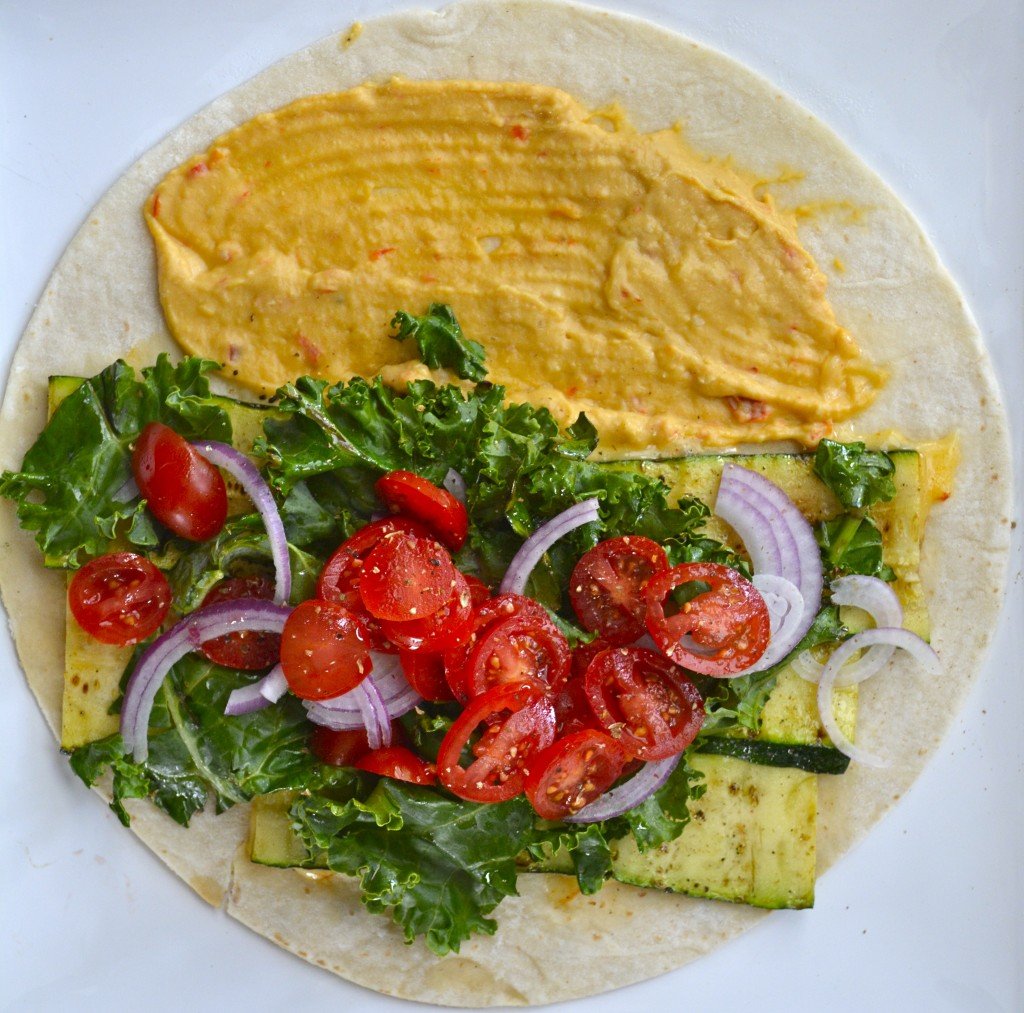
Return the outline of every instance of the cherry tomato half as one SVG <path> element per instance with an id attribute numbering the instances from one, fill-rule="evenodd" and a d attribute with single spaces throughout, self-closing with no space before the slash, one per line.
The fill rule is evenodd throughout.
<path id="1" fill-rule="evenodd" d="M 324 700 L 354 689 L 372 669 L 369 634 L 359 616 L 340 604 L 312 599 L 299 604 L 288 617 L 283 630 L 280 657 L 283 670 L 291 690 L 298 697 L 311 700 Z"/>
<path id="2" fill-rule="evenodd" d="M 231 668 L 243 670 L 258 670 L 276 664 L 280 656 L 281 637 L 278 633 L 242 631 L 229 634 L 204 642 L 201 647 L 202 653 L 213 663 Z M 273 600 L 275 585 L 265 576 L 254 574 L 245 577 L 229 578 L 222 580 L 211 589 L 204 598 L 203 605 L 242 598 Z"/>
<path id="3" fill-rule="evenodd" d="M 172 598 L 170 587 L 163 573 L 147 559 L 135 553 L 120 552 L 105 555 L 87 562 L 73 576 L 68 589 L 68 603 L 72 614 L 79 626 L 94 638 L 104 643 L 121 646 L 131 645 L 145 639 L 158 629 L 168 612 Z"/>
<path id="4" fill-rule="evenodd" d="M 404 746 L 389 746 L 370 751 L 358 759 L 355 764 L 357 768 L 379 775 L 419 785 L 436 784 L 437 776 L 434 765 L 421 758 Z"/>
<path id="5" fill-rule="evenodd" d="M 478 639 L 466 661 L 461 683 L 467 696 L 474 697 L 497 685 L 519 681 L 530 682 L 545 688 L 564 679 L 570 668 L 570 649 L 566 638 L 546 615 L 520 614 L 491 625 Z"/>
<path id="6" fill-rule="evenodd" d="M 466 579 L 458 570 L 453 570 L 453 586 L 451 598 L 433 614 L 421 619 L 414 619 L 403 622 L 392 622 L 383 619 L 379 620 L 382 633 L 401 650 L 439 652 L 453 647 L 463 642 L 468 635 L 472 610 L 472 595 Z"/>
<path id="7" fill-rule="evenodd" d="M 543 692 L 528 684 L 513 683 L 495 687 L 471 702 L 451 727 L 442 742 L 437 761 L 438 778 L 444 786 L 459 797 L 476 802 L 499 802 L 512 798 L 521 791 L 529 758 L 551 744 L 555 734 L 555 719 L 553 705 Z M 465 769 L 460 762 L 460 756 L 479 726 L 485 723 L 487 728 L 471 747 L 476 758 Z"/>
<path id="8" fill-rule="evenodd" d="M 730 568 L 719 564 L 706 562 L 680 565 L 652 577 L 645 588 L 648 629 L 657 646 L 673 661 L 689 670 L 716 677 L 728 677 L 754 663 L 764 652 L 770 636 L 769 612 L 763 598 L 752 583 Z M 711 586 L 709 590 L 690 599 L 674 614 L 665 613 L 673 589 L 692 582 L 700 582 Z"/>
<path id="9" fill-rule="evenodd" d="M 404 514 L 422 522 L 451 550 L 456 551 L 465 543 L 468 529 L 468 515 L 465 507 L 456 497 L 446 490 L 411 472 L 400 470 L 388 473 L 376 482 L 376 492 L 394 512 Z"/>
<path id="10" fill-rule="evenodd" d="M 579 811 L 606 791 L 621 775 L 628 757 L 624 749 L 607 733 L 592 728 L 582 730 L 559 739 L 532 758 L 524 784 L 524 792 L 538 814 L 546 820 L 560 820 Z"/>
<path id="11" fill-rule="evenodd" d="M 203 541 L 214 537 L 223 527 L 227 514 L 227 496 L 225 483 L 219 470 L 171 428 L 158 422 L 150 422 L 139 434 L 132 455 L 132 472 L 140 491 L 153 515 L 176 535 L 192 541 Z"/>
<path id="12" fill-rule="evenodd" d="M 316 725 L 310 740 L 310 749 L 322 762 L 336 766 L 353 766 L 358 759 L 369 751 L 366 729 L 342 730 L 335 730 Z"/>
<path id="13" fill-rule="evenodd" d="M 633 535 L 614 538 L 602 542 L 584 554 L 577 563 L 570 578 L 569 589 L 570 602 L 585 629 L 595 632 L 616 645 L 632 643 L 645 632 L 644 619 L 646 611 L 643 589 L 653 575 L 668 569 L 667 557 L 661 546 L 646 537 Z"/>
<path id="14" fill-rule="evenodd" d="M 428 700 L 435 702 L 452 700 L 453 696 L 446 679 L 443 659 L 440 655 L 424 651 L 410 651 L 400 650 L 398 654 L 400 664 L 408 682 L 418 694 Z"/>
<path id="15" fill-rule="evenodd" d="M 585 678 L 585 688 L 590 705 L 600 725 L 619 742 L 629 754 L 643 760 L 659 760 L 680 753 L 693 741 L 703 724 L 704 706 L 699 690 L 683 672 L 660 654 L 643 648 L 617 647 L 598 654 L 588 667 Z"/>
<path id="16" fill-rule="evenodd" d="M 447 549 L 432 539 L 401 532 L 384 535 L 366 557 L 359 583 L 359 593 L 368 612 L 376 618 L 400 622 L 425 619 L 441 609 L 457 590 L 456 570 Z"/>

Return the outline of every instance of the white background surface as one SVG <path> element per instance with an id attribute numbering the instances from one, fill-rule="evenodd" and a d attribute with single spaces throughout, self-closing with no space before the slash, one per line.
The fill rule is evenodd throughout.
<path id="1" fill-rule="evenodd" d="M 987 1011 L 1024 1009 L 1024 854 L 1022 733 L 1024 593 L 1018 530 L 1006 611 L 982 678 L 922 779 L 864 843 L 819 881 L 814 912 L 780 912 L 710 957 L 669 976 L 585 1002 L 588 1012 L 705 1005 L 719 1013 L 827 1010 Z M 710 0 L 626 2 L 604 4 L 637 13 L 724 50 L 770 78 L 830 124 L 892 185 L 921 219 L 980 322 L 1009 402 L 1019 477 L 1024 393 L 1024 115 L 1024 7 L 1013 0 L 927 0 L 851 3 L 846 0 Z M 23 682 L 5 629 L 0 636 L 0 1009 L 100 1011 L 118 1005 L 153 1011 L 316 1008 L 378 1011 L 412 1007 L 344 983 L 291 957 L 204 904 L 150 855 L 70 773 Z M 5 373 L 12 349 L 56 260 L 96 200 L 141 153 L 207 102 L 294 49 L 400 3 L 276 0 L 226 4 L 195 0 L 152 3 L 5 0 L 0 11 L 0 357 Z"/>

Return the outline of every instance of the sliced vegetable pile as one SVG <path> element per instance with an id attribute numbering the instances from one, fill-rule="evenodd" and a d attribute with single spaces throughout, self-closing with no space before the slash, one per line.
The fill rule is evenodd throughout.
<path id="1" fill-rule="evenodd" d="M 0 476 L 0 493 L 18 500 L 22 524 L 35 532 L 49 564 L 73 569 L 68 607 L 81 628 L 104 643 L 137 646 L 121 687 L 120 734 L 76 749 L 71 763 L 88 784 L 111 768 L 115 811 L 127 822 L 123 800 L 148 796 L 182 824 L 212 799 L 218 809 L 279 789 L 302 789 L 290 812 L 296 834 L 333 869 L 361 876 L 365 901 L 444 953 L 476 931 L 495 931 L 488 914 L 514 887 L 521 855 L 568 852 L 582 890 L 593 893 L 609 872 L 611 842 L 631 833 L 642 851 L 678 838 L 702 786 L 684 756 L 701 734 L 755 723 L 777 672 L 794 658 L 803 677 L 818 682 L 822 720 L 836 747 L 867 764 L 881 761 L 848 742 L 832 719 L 831 688 L 870 677 L 901 647 L 934 669 L 935 653 L 905 629 L 872 521 L 855 512 L 813 529 L 781 489 L 756 472 L 730 463 L 723 473 L 714 509 L 740 539 L 740 554 L 702 533 L 709 508 L 693 498 L 670 505 L 661 480 L 590 463 L 597 433 L 583 415 L 563 434 L 544 409 L 505 404 L 502 389 L 481 383 L 472 393 L 419 381 L 402 394 L 360 379 L 333 385 L 306 377 L 284 387 L 260 419 L 262 434 L 244 453 L 232 446 L 231 403 L 210 394 L 204 375 L 214 364 L 191 359 L 173 368 L 164 358 L 139 378 L 120 362 L 69 394 L 17 472 Z M 823 480 L 853 510 L 892 494 L 887 455 L 823 440 L 815 466 Z M 446 306 L 420 318 L 398 315 L 399 335 L 435 346 L 469 347 Z M 859 605 L 879 627 L 850 637 L 823 662 L 810 649 L 843 640 L 839 604 Z M 229 492 L 241 489 L 256 512 L 229 517 Z M 482 356 L 472 346 L 472 379 L 483 379 Z"/>

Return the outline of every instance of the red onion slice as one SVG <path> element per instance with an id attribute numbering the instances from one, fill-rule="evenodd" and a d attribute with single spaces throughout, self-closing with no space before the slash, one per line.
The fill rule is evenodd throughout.
<path id="1" fill-rule="evenodd" d="M 269 673 L 257 682 L 232 691 L 228 698 L 224 711 L 225 715 L 234 716 L 255 712 L 279 700 L 288 687 L 280 663 L 272 669 Z"/>
<path id="2" fill-rule="evenodd" d="M 761 657 L 753 664 L 737 672 L 735 676 L 767 670 L 780 662 L 795 649 L 806 632 L 804 620 L 806 609 L 804 600 L 797 587 L 784 577 L 768 574 L 755 574 L 752 582 L 764 599 L 769 611 L 771 634 L 768 645 Z"/>
<path id="3" fill-rule="evenodd" d="M 227 444 L 215 441 L 199 441 L 192 444 L 209 462 L 227 471 L 237 480 L 260 514 L 266 528 L 276 575 L 275 602 L 279 604 L 287 602 L 291 594 L 292 578 L 287 540 L 283 523 L 271 490 L 252 461 L 239 451 Z"/>
<path id="4" fill-rule="evenodd" d="M 120 729 L 125 748 L 140 763 L 148 757 L 148 724 L 155 698 L 168 672 L 175 663 L 206 641 L 226 634 L 245 630 L 280 633 L 291 610 L 286 607 L 258 599 L 237 599 L 218 603 L 199 609 L 185 617 L 149 645 L 140 657 L 128 681 L 121 707 Z"/>
<path id="5" fill-rule="evenodd" d="M 658 761 L 648 762 L 628 781 L 612 789 L 583 808 L 577 814 L 564 817 L 566 823 L 593 823 L 616 817 L 634 808 L 644 802 L 666 782 L 680 761 L 681 754 Z"/>
<path id="6" fill-rule="evenodd" d="M 853 760 L 868 766 L 879 767 L 888 766 L 888 761 L 856 746 L 848 740 L 839 728 L 832 712 L 833 692 L 839 674 L 850 657 L 859 650 L 877 645 L 883 645 L 905 650 L 913 656 L 929 674 L 936 676 L 942 673 L 941 661 L 936 653 L 924 640 L 909 631 L 895 628 L 880 627 L 855 634 L 841 644 L 834 652 L 826 664 L 818 686 L 817 701 L 822 725 L 835 747 Z"/>
<path id="7" fill-rule="evenodd" d="M 500 593 L 512 593 L 523 594 L 530 574 L 543 555 L 556 541 L 577 528 L 599 520 L 599 502 L 595 497 L 580 502 L 560 513 L 540 526 L 523 544 L 513 558 L 499 588 Z"/>
<path id="8" fill-rule="evenodd" d="M 876 627 L 899 628 L 903 621 L 903 612 L 900 600 L 891 586 L 878 578 L 859 575 L 851 575 L 832 581 L 832 599 L 835 604 L 856 606 L 867 612 L 875 622 Z M 855 661 L 846 664 L 841 674 L 836 678 L 835 685 L 841 687 L 852 685 L 863 681 L 873 675 L 889 662 L 895 649 L 892 645 L 876 645 Z M 810 651 L 804 651 L 793 660 L 792 667 L 800 677 L 810 682 L 819 682 L 826 666 L 817 660 Z"/>
<path id="9" fill-rule="evenodd" d="M 367 732 L 367 741 L 371 750 L 380 748 L 391 743 L 391 732 L 390 723 L 384 703 L 371 679 L 365 677 L 351 692 L 360 710 Z"/>
<path id="10" fill-rule="evenodd" d="M 454 469 L 450 468 L 442 482 L 444 488 L 463 504 L 465 505 L 466 501 L 467 490 L 465 481 L 460 473 Z"/>

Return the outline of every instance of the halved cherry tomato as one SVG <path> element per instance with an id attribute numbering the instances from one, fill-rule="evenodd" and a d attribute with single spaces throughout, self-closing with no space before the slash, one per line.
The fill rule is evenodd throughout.
<path id="1" fill-rule="evenodd" d="M 601 542 L 582 556 L 573 570 L 569 585 L 569 597 L 573 608 L 585 629 L 595 632 L 616 645 L 632 643 L 645 632 L 644 620 L 646 609 L 643 593 L 644 587 L 652 576 L 668 568 L 667 556 L 661 546 L 646 537 L 633 535 L 614 538 Z"/>
<path id="2" fill-rule="evenodd" d="M 172 598 L 168 581 L 161 571 L 146 558 L 131 552 L 118 552 L 105 555 L 87 562 L 73 575 L 68 592 L 69 607 L 78 625 L 95 639 L 108 644 L 127 646 L 145 639 L 158 629 L 167 614 Z"/>
<path id="3" fill-rule="evenodd" d="M 282 636 L 280 659 L 285 676 L 293 693 L 300 698 L 312 700 L 328 699 L 354 689 L 372 669 L 369 635 L 360 617 L 341 604 L 312 599 L 299 604 L 286 620 Z"/>
<path id="4" fill-rule="evenodd" d="M 398 654 L 399 660 L 407 680 L 419 695 L 430 701 L 437 702 L 452 700 L 453 696 L 446 680 L 443 658 L 439 655 L 425 651 L 410 651 L 400 650 Z"/>
<path id="5" fill-rule="evenodd" d="M 481 605 L 491 597 L 490 589 L 478 578 L 472 575 L 466 574 L 464 576 L 469 587 L 471 598 L 471 604 L 475 608 Z"/>
<path id="6" fill-rule="evenodd" d="M 588 644 L 581 644 L 573 649 L 571 664 L 571 674 L 582 679 L 590 663 L 596 655 L 609 648 L 617 645 L 599 636 Z"/>
<path id="7" fill-rule="evenodd" d="M 407 471 L 400 470 L 390 472 L 376 482 L 376 491 L 392 511 L 406 515 L 424 523 L 446 545 L 455 552 L 465 543 L 468 529 L 468 515 L 465 507 L 455 496 L 418 475 Z"/>
<path id="8" fill-rule="evenodd" d="M 676 663 L 692 671 L 716 677 L 727 677 L 753 664 L 764 652 L 770 636 L 769 612 L 763 598 L 752 583 L 730 568 L 719 564 L 705 562 L 680 565 L 650 578 L 645 591 L 648 629 L 658 648 Z M 674 614 L 666 614 L 666 605 L 674 588 L 693 582 L 706 583 L 711 589 L 690 599 Z"/>
<path id="9" fill-rule="evenodd" d="M 437 762 L 438 778 L 444 786 L 459 797 L 476 802 L 499 802 L 512 798 L 521 791 L 527 764 L 531 756 L 550 745 L 555 735 L 554 708 L 545 693 L 523 682 L 498 686 L 472 701 L 450 728 L 441 745 Z M 475 758 L 466 769 L 460 764 L 460 756 L 481 724 L 487 724 L 486 730 L 472 746 Z"/>
<path id="10" fill-rule="evenodd" d="M 472 612 L 471 592 L 466 579 L 458 570 L 453 570 L 453 585 L 452 596 L 440 609 L 425 618 L 393 623 L 383 619 L 379 620 L 381 630 L 386 637 L 399 648 L 409 651 L 441 652 L 464 642 L 468 634 Z"/>
<path id="11" fill-rule="evenodd" d="M 606 791 L 621 775 L 628 757 L 624 749 L 606 733 L 590 728 L 560 738 L 532 759 L 524 784 L 524 792 L 536 811 L 544 820 L 560 820 L 579 811 Z"/>
<path id="12" fill-rule="evenodd" d="M 242 631 L 229 634 L 204 642 L 200 649 L 210 661 L 226 667 L 244 670 L 257 670 L 276 664 L 280 656 L 281 637 L 278 633 Z M 274 596 L 274 584 L 266 577 L 256 573 L 245 577 L 226 578 L 214 586 L 204 598 L 203 605 L 242 598 L 253 598 L 270 601 Z"/>
<path id="13" fill-rule="evenodd" d="M 189 540 L 204 541 L 216 535 L 223 527 L 227 514 L 226 486 L 220 471 L 171 428 L 158 422 L 150 422 L 142 431 L 136 441 L 132 456 L 132 472 L 140 491 L 153 515 L 176 535 Z"/>
<path id="14" fill-rule="evenodd" d="M 376 618 L 401 622 L 427 618 L 436 612 L 450 600 L 456 589 L 456 570 L 447 550 L 433 539 L 400 532 L 384 535 L 366 557 L 359 583 L 359 592 L 366 610 Z"/>
<path id="15" fill-rule="evenodd" d="M 353 766 L 358 759 L 369 751 L 366 729 L 342 730 L 335 730 L 320 726 L 315 726 L 310 742 L 310 749 L 319 759 L 328 764 L 336 766 Z"/>
<path id="16" fill-rule="evenodd" d="M 585 688 L 590 705 L 600 725 L 619 742 L 630 755 L 647 761 L 663 759 L 681 752 L 693 741 L 703 724 L 704 706 L 699 690 L 682 671 L 658 653 L 643 648 L 617 647 L 596 655 L 585 674 Z"/>
<path id="17" fill-rule="evenodd" d="M 419 785 L 429 785 L 438 781 L 434 765 L 424 760 L 404 746 L 389 746 L 370 751 L 358 759 L 355 764 L 357 768 L 379 775 Z"/>
<path id="18" fill-rule="evenodd" d="M 519 614 L 489 626 L 479 638 L 467 657 L 461 683 L 468 697 L 478 696 L 497 685 L 519 681 L 531 682 L 543 689 L 564 679 L 570 668 L 570 649 L 566 638 L 547 616 Z"/>
<path id="19" fill-rule="evenodd" d="M 597 720 L 589 704 L 586 692 L 584 677 L 573 675 L 551 688 L 551 696 L 556 714 L 556 725 L 559 735 L 566 735 L 597 726 Z"/>
<path id="20" fill-rule="evenodd" d="M 476 606 L 470 619 L 464 642 L 444 652 L 446 676 L 456 698 L 463 702 L 469 698 L 464 686 L 464 674 L 469 654 L 476 643 L 492 625 L 516 615 L 529 615 L 548 620 L 548 614 L 538 603 L 524 596 L 512 593 L 506 593 L 488 599 Z"/>

